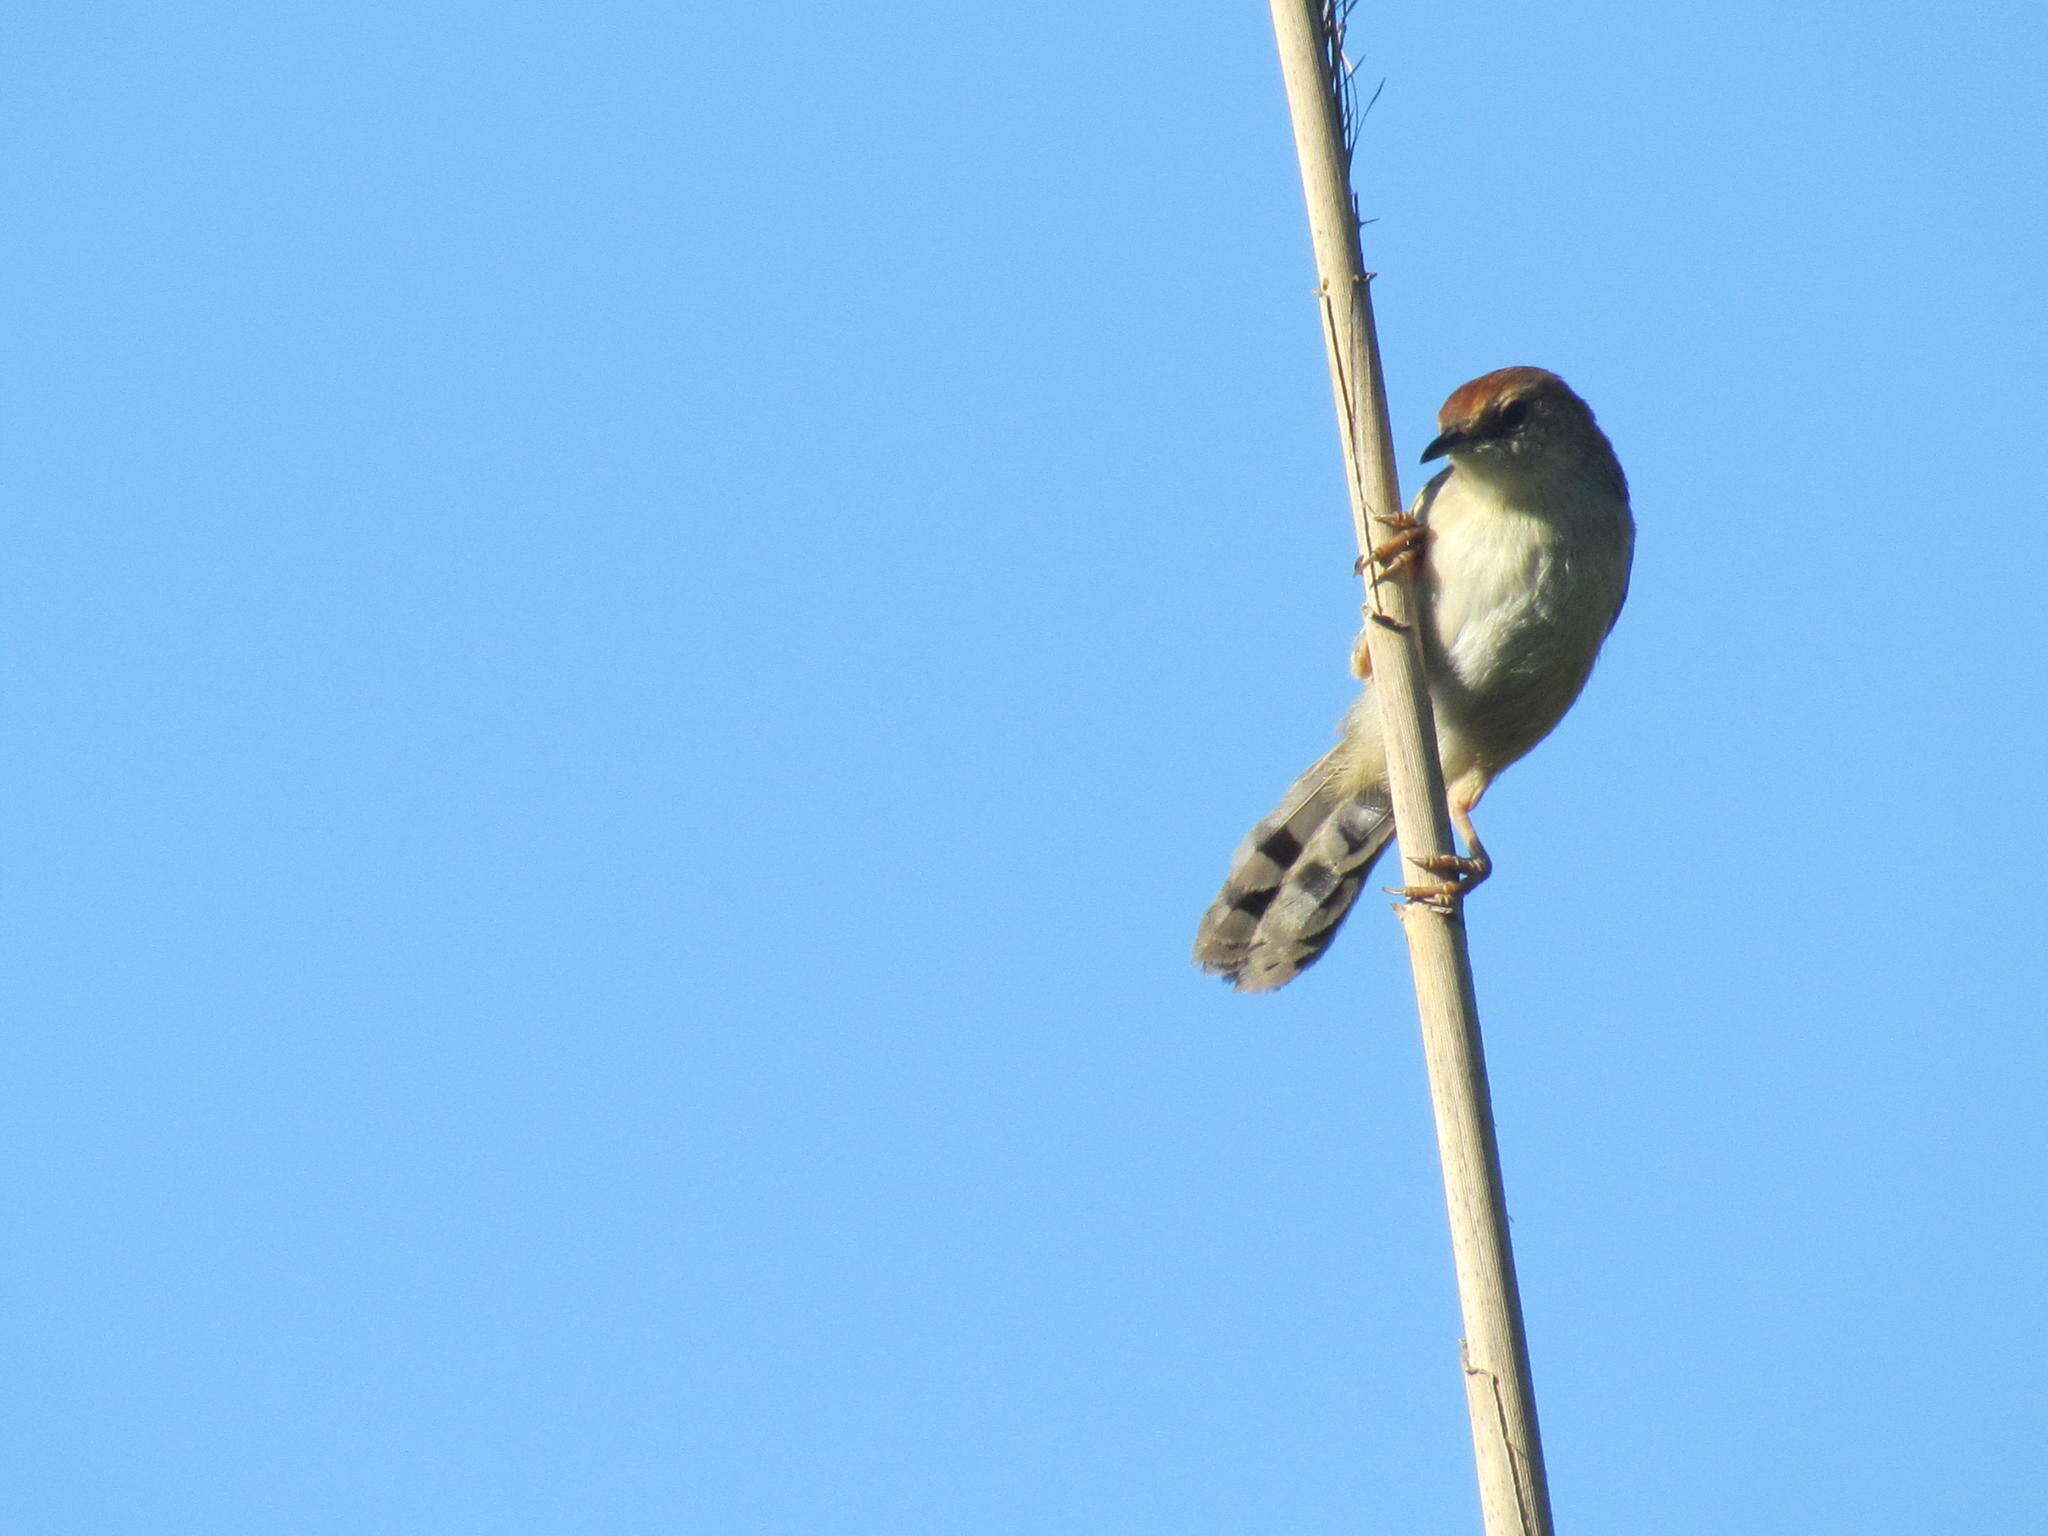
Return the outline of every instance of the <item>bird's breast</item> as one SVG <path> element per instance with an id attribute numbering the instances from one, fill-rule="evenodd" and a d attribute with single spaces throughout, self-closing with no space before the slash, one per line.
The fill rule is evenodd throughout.
<path id="1" fill-rule="evenodd" d="M 1487 733 L 1545 732 L 1576 695 L 1618 610 L 1626 582 L 1631 538 L 1626 502 L 1588 487 L 1566 486 L 1502 490 L 1453 472 L 1434 495 L 1426 516 L 1431 532 L 1425 568 L 1441 703 L 1474 719 L 1500 717 Z"/>

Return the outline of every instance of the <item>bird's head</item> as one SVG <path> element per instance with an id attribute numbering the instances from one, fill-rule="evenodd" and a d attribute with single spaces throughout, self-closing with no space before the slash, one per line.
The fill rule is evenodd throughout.
<path id="1" fill-rule="evenodd" d="M 1556 375 L 1535 367 L 1513 366 L 1490 372 L 1461 386 L 1450 395 L 1437 416 L 1440 433 L 1423 452 L 1423 463 L 1450 454 L 1453 463 L 1477 471 L 1524 472 L 1554 463 L 1567 463 L 1589 455 L 1613 456 L 1587 405 Z"/>

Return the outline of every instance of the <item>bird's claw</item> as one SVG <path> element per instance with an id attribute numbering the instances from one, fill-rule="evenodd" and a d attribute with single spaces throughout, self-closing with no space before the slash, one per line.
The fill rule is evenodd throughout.
<path id="1" fill-rule="evenodd" d="M 1402 898 L 1407 904 L 1426 906 L 1446 915 L 1457 912 L 1465 888 L 1456 882 L 1432 885 L 1412 885 L 1385 888 L 1387 894 Z"/>
<path id="2" fill-rule="evenodd" d="M 1353 568 L 1359 576 L 1371 569 L 1373 582 L 1384 582 L 1389 576 L 1421 559 L 1421 550 L 1430 538 L 1430 531 L 1412 518 L 1407 518 L 1409 525 L 1394 537 L 1374 546 L 1370 552 L 1360 556 Z"/>
<path id="3" fill-rule="evenodd" d="M 1451 876 L 1467 889 L 1484 881 L 1492 873 L 1492 860 L 1482 854 L 1470 857 L 1451 854 L 1419 856 L 1410 861 L 1431 873 Z"/>
<path id="4" fill-rule="evenodd" d="M 1374 570 L 1374 581 L 1384 579 L 1417 562 L 1428 539 L 1428 529 L 1412 516 L 1405 513 L 1374 517 L 1373 521 L 1396 530 L 1392 536 L 1359 557 L 1354 566 L 1354 574 L 1363 576 L 1369 568 Z"/>
<path id="5" fill-rule="evenodd" d="M 1428 873 L 1451 877 L 1441 883 L 1387 888 L 1389 894 L 1399 895 L 1409 902 L 1425 904 L 1447 913 L 1454 911 L 1468 893 L 1486 880 L 1492 872 L 1492 861 L 1481 849 L 1470 857 L 1449 853 L 1414 857 L 1408 861 Z"/>

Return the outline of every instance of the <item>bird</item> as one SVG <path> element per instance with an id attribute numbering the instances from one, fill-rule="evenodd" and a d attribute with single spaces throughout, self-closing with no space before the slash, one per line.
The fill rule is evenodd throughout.
<path id="1" fill-rule="evenodd" d="M 1491 371 L 1460 386 L 1446 399 L 1421 462 L 1448 461 L 1393 523 L 1403 530 L 1367 557 L 1382 572 L 1412 562 L 1421 602 L 1423 653 L 1450 811 L 1469 852 L 1426 866 L 1453 879 L 1439 886 L 1398 888 L 1412 897 L 1457 901 L 1493 869 L 1470 816 L 1494 778 L 1548 735 L 1578 697 L 1625 602 L 1633 557 L 1634 525 L 1625 473 L 1589 407 L 1559 376 L 1542 368 L 1515 366 Z M 1221 891 L 1200 922 L 1193 960 L 1243 992 L 1270 993 L 1323 955 L 1395 830 L 1379 711 L 1362 633 L 1351 662 L 1362 690 L 1341 724 L 1337 745 L 1309 768 L 1237 847 Z"/>

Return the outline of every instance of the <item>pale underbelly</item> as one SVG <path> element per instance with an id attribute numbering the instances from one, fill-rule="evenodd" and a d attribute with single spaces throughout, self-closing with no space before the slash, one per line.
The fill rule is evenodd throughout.
<path id="1" fill-rule="evenodd" d="M 1460 745 L 1495 769 L 1522 755 L 1553 728 L 1583 688 L 1612 617 L 1616 598 L 1612 583 L 1573 563 L 1552 543 L 1514 552 L 1524 558 L 1504 561 L 1498 549 L 1484 572 L 1447 569 L 1440 584 L 1429 663 L 1432 693 L 1447 746 Z"/>

